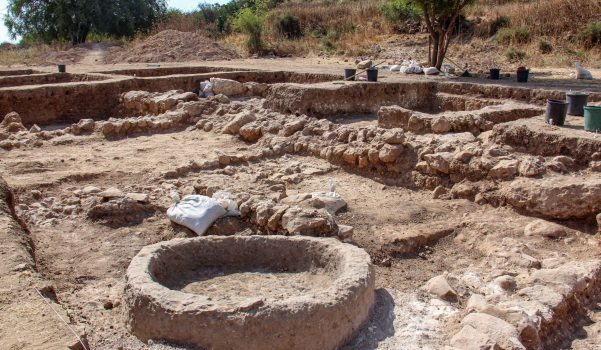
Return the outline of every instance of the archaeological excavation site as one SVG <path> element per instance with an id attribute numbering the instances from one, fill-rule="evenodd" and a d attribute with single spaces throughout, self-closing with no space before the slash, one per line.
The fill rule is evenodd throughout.
<path id="1" fill-rule="evenodd" d="M 562 126 L 550 119 L 545 105 L 577 90 L 588 94 L 589 109 L 601 104 L 601 85 L 594 81 L 560 81 L 540 77 L 527 84 L 460 77 L 401 75 L 381 69 L 378 82 L 344 81 L 342 70 L 325 65 L 303 67 L 261 60 L 251 63 L 233 60 L 193 64 L 68 66 L 64 74 L 51 67 L 0 70 L 0 314 L 0 349 L 96 349 L 393 350 L 492 350 L 601 349 L 601 130 L 589 130 L 582 116 L 568 114 Z"/>

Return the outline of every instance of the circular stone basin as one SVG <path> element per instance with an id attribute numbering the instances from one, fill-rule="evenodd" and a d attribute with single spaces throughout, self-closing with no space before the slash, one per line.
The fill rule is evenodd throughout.
<path id="1" fill-rule="evenodd" d="M 368 254 L 361 249 L 331 238 L 268 236 L 238 236 L 222 237 L 215 236 L 189 239 L 178 239 L 144 247 L 133 259 L 127 271 L 127 282 L 125 290 L 125 304 L 127 308 L 127 324 L 132 333 L 143 341 L 163 340 L 210 349 L 243 349 L 247 350 L 282 349 L 335 349 L 343 345 L 366 320 L 374 303 L 374 270 Z"/>

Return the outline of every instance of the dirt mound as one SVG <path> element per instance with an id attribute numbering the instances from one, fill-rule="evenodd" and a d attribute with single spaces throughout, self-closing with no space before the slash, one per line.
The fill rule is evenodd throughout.
<path id="1" fill-rule="evenodd" d="M 51 51 L 44 54 L 39 58 L 39 64 L 44 65 L 64 64 L 71 63 L 77 63 L 85 57 L 89 50 L 85 48 L 74 47 L 70 49 L 65 51 Z"/>
<path id="2" fill-rule="evenodd" d="M 50 51 L 41 55 L 38 63 L 42 65 L 68 64 L 79 63 L 84 64 L 84 63 L 88 64 L 101 63 L 104 52 L 116 44 L 111 43 L 85 43 L 74 46 L 67 50 L 61 51 Z M 89 62 L 86 60 L 92 60 Z"/>
<path id="3" fill-rule="evenodd" d="M 111 50 L 106 58 L 106 63 L 159 62 L 197 61 L 206 60 L 222 60 L 236 58 L 239 56 L 233 51 L 225 48 L 213 40 L 195 33 L 172 30 L 165 30 L 148 38 L 144 41 L 130 48 L 116 49 Z"/>

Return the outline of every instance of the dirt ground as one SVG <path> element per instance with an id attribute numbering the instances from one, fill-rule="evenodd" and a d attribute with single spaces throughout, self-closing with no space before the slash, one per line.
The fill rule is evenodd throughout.
<path id="1" fill-rule="evenodd" d="M 596 214 L 601 212 L 596 165 L 601 159 L 601 147 L 592 155 L 557 159 L 565 154 L 541 155 L 528 148 L 496 142 L 497 129 L 474 134 L 456 133 L 420 135 L 401 130 L 403 141 L 388 142 L 374 115 L 339 115 L 320 120 L 306 116 L 304 126 L 289 135 L 283 129 L 301 116 L 263 109 L 263 97 L 218 102 L 214 112 L 203 111 L 197 123 L 110 137 L 97 130 L 75 136 L 67 132 L 35 146 L 27 145 L 7 151 L 0 150 L 0 174 L 15 194 L 14 215 L 22 222 L 33 244 L 36 271 L 56 293 L 56 302 L 86 338 L 90 349 L 178 349 L 186 346 L 157 341 L 144 344 L 125 329 L 126 307 L 122 302 L 126 270 L 132 258 L 143 246 L 176 238 L 194 237 L 195 233 L 170 221 L 165 212 L 172 203 L 171 193 L 212 195 L 218 189 L 233 193 L 240 205 L 252 195 L 277 203 L 295 195 L 329 190 L 332 184 L 346 203 L 346 208 L 331 216 L 337 225 L 352 226 L 354 236 L 348 241 L 368 251 L 376 268 L 376 304 L 369 320 L 343 349 L 468 349 L 470 344 L 489 345 L 491 349 L 601 349 L 601 269 Z M 327 288 L 326 276 L 267 277 L 251 280 L 259 285 L 245 283 L 248 272 L 211 278 L 211 284 L 196 281 L 180 288 L 187 292 L 208 294 L 216 298 L 239 293 L 277 296 L 279 288 L 293 289 L 297 294 L 316 285 Z M 362 131 L 374 130 L 374 140 L 365 139 L 364 147 L 394 147 L 403 143 L 404 150 L 396 161 L 397 167 L 359 168 L 360 160 L 348 163 L 345 154 L 333 160 L 319 155 L 321 149 L 295 152 L 285 148 L 289 141 L 325 149 L 346 143 L 355 146 Z M 250 59 L 210 63 L 216 66 L 336 74 L 350 63 L 334 59 Z M 530 180 L 546 189 L 547 182 L 573 181 L 574 185 L 556 189 L 569 194 L 541 198 L 565 207 L 570 217 L 554 217 L 552 209 L 527 207 L 506 193 L 506 188 Z M 534 80 L 528 87 L 564 90 L 574 88 L 600 92 L 599 81 L 581 82 L 569 79 L 570 70 L 534 70 Z M 248 218 L 217 221 L 210 234 L 275 233 L 260 224 L 261 201 L 257 199 Z M 442 170 L 434 156 L 462 158 L 467 151 L 479 162 L 480 179 L 468 182 L 469 174 L 456 182 L 453 167 Z M 0 316 L 0 336 L 7 349 L 64 348 L 60 346 L 37 346 L 10 332 L 13 316 Z M 491 314 L 516 334 L 488 333 L 466 322 L 470 315 Z M 245 111 L 257 116 L 254 122 L 262 132 L 258 139 L 248 136 L 256 129 L 241 127 L 235 132 L 220 132 Z M 101 54 L 96 50 L 80 64 L 67 67 L 72 73 L 146 65 L 95 65 Z M 426 286 L 436 276 L 444 276 L 454 297 Z M 546 170 L 531 178 L 516 165 L 534 161 Z M 43 300 L 34 296 L 22 303 L 22 308 L 44 309 Z M 49 331 L 71 337 L 61 320 L 54 319 Z M 406 81 L 406 77 L 384 71 L 382 81 L 392 83 Z M 525 234 L 530 223 L 543 218 L 545 229 Z M 524 121 L 538 132 L 548 132 L 539 125 L 542 115 Z M 515 161 L 515 168 L 504 168 L 481 165 L 493 158 L 497 165 Z M 522 195 L 536 202 L 536 188 L 531 186 Z M 67 124 L 42 125 L 42 130 L 64 130 Z M 458 337 L 464 327 L 472 327 L 472 337 Z M 578 192 L 568 192 L 577 187 L 586 181 L 594 183 Z M 532 341 L 527 330 L 535 329 L 541 339 Z M 475 193 L 466 196 L 460 187 L 468 184 Z M 0 278 L 0 288 L 19 295 Z M 160 67 L 180 67 L 194 63 L 169 63 Z M 0 255 L 0 264 L 12 264 L 7 255 Z M 0 301 L 0 309 L 8 310 L 9 300 Z M 499 84 L 511 87 L 518 85 L 507 79 Z M 350 133 L 356 135 L 352 141 L 341 140 Z M 22 313 L 34 323 L 37 315 Z M 521 346 L 506 344 L 515 337 Z M 44 340 L 46 332 L 31 336 Z M 475 295 L 487 300 L 477 305 Z M 497 178 L 487 170 L 503 172 Z M 269 123 L 282 121 L 277 130 Z M 417 79 L 439 81 L 445 77 Z M 438 183 L 430 187 L 424 178 Z M 475 80 L 486 86 L 489 81 Z M 590 205 L 576 204 L 588 200 Z"/>

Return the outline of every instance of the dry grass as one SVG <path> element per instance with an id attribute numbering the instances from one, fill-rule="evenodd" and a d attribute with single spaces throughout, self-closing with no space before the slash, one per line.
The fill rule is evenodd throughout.
<path id="1" fill-rule="evenodd" d="M 577 40 L 578 34 L 589 24 L 601 20 L 601 0 L 515 0 L 511 1 L 503 0 L 492 1 L 486 0 L 470 10 L 470 17 L 481 17 L 484 21 L 479 27 L 486 27 L 487 23 L 502 16 L 508 18 L 510 31 L 517 29 L 527 31 L 530 39 L 525 42 L 498 43 L 490 49 L 497 51 L 498 60 L 508 62 L 502 54 L 512 48 L 527 53 L 526 59 L 513 63 L 535 66 L 548 66 L 559 67 L 572 66 L 575 60 L 580 61 L 594 68 L 601 68 L 601 48 L 585 49 L 583 44 Z M 549 44 L 552 52 L 547 52 L 540 47 L 541 40 Z M 486 30 L 476 30 L 481 34 Z"/>
<path id="2" fill-rule="evenodd" d="M 300 19 L 301 28 L 305 34 L 316 32 L 324 33 L 331 30 L 335 30 L 341 32 L 347 32 L 362 31 L 372 29 L 381 29 L 383 19 L 379 9 L 380 5 L 379 1 L 366 1 L 357 0 L 353 1 L 346 1 L 342 3 L 331 1 L 322 2 L 318 1 L 310 2 L 289 2 L 279 6 L 271 12 L 268 18 L 268 23 L 273 27 L 274 20 L 279 16 L 285 14 L 292 14 Z"/>
<path id="3" fill-rule="evenodd" d="M 569 34 L 574 34 L 579 32 L 583 29 L 590 23 L 601 20 L 601 2 L 598 0 L 535 0 L 533 1 L 511 1 L 500 5 L 486 4 L 481 5 L 473 9 L 473 13 L 485 15 L 489 18 L 503 16 L 509 18 L 510 26 L 515 28 L 522 27 L 530 29 L 532 36 L 545 36 L 557 38 L 562 38 Z"/>
<path id="4" fill-rule="evenodd" d="M 39 59 L 50 52 L 66 50 L 71 46 L 66 43 L 57 43 L 50 45 L 43 44 L 29 45 L 24 47 L 13 45 L 12 46 L 0 49 L 0 65 L 4 66 L 23 65 L 35 65 L 40 63 Z"/>
<path id="5" fill-rule="evenodd" d="M 448 55 L 455 60 L 468 63 L 477 61 L 479 66 L 489 66 L 512 67 L 518 65 L 563 67 L 570 66 L 575 59 L 593 68 L 601 68 L 601 48 L 586 49 L 575 38 L 590 23 L 601 20 L 601 0 L 481 0 L 469 9 L 468 18 L 482 20 L 475 28 L 475 36 L 455 41 Z M 394 57 L 401 59 L 409 57 L 420 60 L 426 57 L 414 57 L 422 54 L 424 42 L 409 44 L 400 42 L 409 40 L 405 35 L 395 35 L 393 26 L 385 20 L 380 10 L 383 0 L 291 0 L 280 5 L 267 15 L 265 40 L 267 47 L 279 55 L 303 57 L 333 55 L 350 57 L 377 56 L 370 48 L 375 44 L 400 47 Z M 157 25 L 150 34 L 154 34 L 167 29 L 197 33 L 207 36 L 215 36 L 198 17 L 181 15 Z M 507 16 L 510 28 L 525 28 L 529 33 L 530 40 L 525 42 L 511 40 L 504 44 L 497 42 L 494 37 L 490 37 L 489 24 L 500 16 Z M 42 45 L 15 50 L 0 50 L 0 64 L 35 64 L 37 57 L 57 48 Z M 279 37 L 275 28 L 277 17 L 290 14 L 299 18 L 304 37 L 289 40 Z M 235 47 L 239 53 L 245 53 L 243 36 L 234 33 L 221 39 L 228 47 Z M 526 58 L 520 61 L 510 61 L 505 54 L 512 48 L 526 53 Z M 134 47 L 148 36 L 141 35 L 126 43 L 125 47 Z M 539 44 L 541 38 L 553 48 L 550 52 L 541 52 Z M 423 33 L 413 37 L 422 37 Z"/>
<path id="6" fill-rule="evenodd" d="M 575 39 L 578 33 L 590 23 L 601 20 L 601 2 L 597 0 L 482 0 L 470 9 L 467 18 L 480 18 L 483 22 L 478 26 L 487 28 L 490 22 L 502 15 L 508 17 L 511 28 L 523 28 L 528 32 L 530 40 L 501 44 L 488 35 L 488 30 L 476 27 L 477 36 L 455 42 L 450 51 L 450 56 L 466 62 L 480 61 L 478 66 L 494 66 L 511 67 L 519 65 L 564 67 L 571 66 L 575 59 L 593 67 L 601 67 L 601 53 L 599 49 L 586 50 Z M 276 18 L 286 13 L 299 17 L 304 37 L 297 40 L 286 40 L 272 35 L 269 40 L 274 50 L 280 55 L 305 56 L 329 54 L 355 57 L 374 54 L 370 49 L 371 45 L 385 43 L 393 32 L 392 26 L 384 19 L 380 11 L 381 1 L 316 1 L 288 2 L 280 6 L 271 13 L 268 19 L 268 28 L 274 28 Z M 526 53 L 526 58 L 519 60 L 509 60 L 506 52 L 513 48 L 517 51 Z M 552 52 L 541 52 L 538 41 L 542 38 L 552 46 Z"/>
<path id="7" fill-rule="evenodd" d="M 357 56 L 369 53 L 369 46 L 378 43 L 382 36 L 390 33 L 391 28 L 381 15 L 379 1 L 368 1 L 356 0 L 343 2 L 329 1 L 297 2 L 288 2 L 271 11 L 267 19 L 268 31 L 273 34 L 269 37 L 274 51 L 281 55 L 306 56 L 324 54 L 330 54 L 352 56 Z M 277 37 L 275 27 L 276 20 L 280 15 L 291 14 L 299 19 L 304 37 L 294 40 L 287 40 Z"/>

